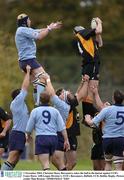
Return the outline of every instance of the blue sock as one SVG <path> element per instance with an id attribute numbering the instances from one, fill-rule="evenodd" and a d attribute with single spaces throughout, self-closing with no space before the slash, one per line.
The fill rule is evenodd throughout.
<path id="1" fill-rule="evenodd" d="M 37 100 L 36 104 L 39 105 L 40 105 L 40 94 L 44 91 L 45 87 L 44 85 L 37 85 Z"/>

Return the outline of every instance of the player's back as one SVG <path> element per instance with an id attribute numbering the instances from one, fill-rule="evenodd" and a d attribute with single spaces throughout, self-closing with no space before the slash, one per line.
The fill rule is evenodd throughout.
<path id="1" fill-rule="evenodd" d="M 15 37 L 15 41 L 18 52 L 19 60 L 24 60 L 34 58 L 36 58 L 36 46 L 35 42 L 33 38 L 33 31 L 32 33 L 33 29 L 32 28 L 24 27 L 19 27 L 16 32 Z"/>
<path id="2" fill-rule="evenodd" d="M 33 117 L 34 121 L 34 128 L 36 132 L 36 135 L 56 135 L 57 130 L 58 131 L 62 131 L 64 129 L 65 125 L 63 120 L 58 110 L 53 107 L 49 106 L 41 106 L 36 108 L 32 111 L 30 119 L 31 118 L 32 119 Z"/>
<path id="3" fill-rule="evenodd" d="M 120 105 L 113 105 L 111 106 L 106 108 L 107 110 L 105 116 L 105 125 L 103 129 L 103 135 L 104 133 L 103 137 L 124 137 L 124 106 Z"/>
<path id="4" fill-rule="evenodd" d="M 15 130 L 25 132 L 26 127 L 29 117 L 29 112 L 27 106 L 25 102 L 25 99 L 27 95 L 27 91 L 26 91 L 22 89 L 18 95 L 16 97 L 11 103 L 10 108 L 12 113 L 13 119 L 13 125 L 12 129 Z"/>

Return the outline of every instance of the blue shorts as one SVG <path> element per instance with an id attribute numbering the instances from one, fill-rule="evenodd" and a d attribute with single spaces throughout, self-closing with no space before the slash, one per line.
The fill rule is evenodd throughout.
<path id="1" fill-rule="evenodd" d="M 58 131 L 57 135 L 58 139 L 58 143 L 56 149 L 58 151 L 64 151 L 64 139 L 60 131 L 59 133 Z"/>
<path id="2" fill-rule="evenodd" d="M 24 133 L 20 131 L 12 130 L 10 134 L 9 141 L 9 151 L 12 151 L 17 150 L 21 152 L 23 152 L 25 147 L 26 138 L 25 137 L 25 133 Z"/>
<path id="3" fill-rule="evenodd" d="M 103 138 L 103 150 L 105 155 L 109 155 L 110 154 L 114 156 L 116 156 L 123 157 L 124 145 L 124 137 L 118 137 L 116 138 Z"/>
<path id="4" fill-rule="evenodd" d="M 35 144 L 35 153 L 36 155 L 45 154 L 49 154 L 50 156 L 53 155 L 54 151 L 55 152 L 58 141 L 58 140 L 57 136 L 53 135 L 38 135 L 37 137 L 36 135 Z"/>
<path id="5" fill-rule="evenodd" d="M 26 72 L 26 66 L 29 65 L 30 65 L 31 69 L 31 70 L 36 69 L 40 67 L 41 67 L 41 66 L 35 58 L 32 59 L 22 60 L 23 61 L 19 60 L 19 65 L 21 69 L 25 72 Z"/>

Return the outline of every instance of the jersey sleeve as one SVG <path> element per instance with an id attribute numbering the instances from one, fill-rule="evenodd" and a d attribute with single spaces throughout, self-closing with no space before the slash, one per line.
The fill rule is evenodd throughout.
<path id="1" fill-rule="evenodd" d="M 14 100 L 16 105 L 17 102 L 18 106 L 20 102 L 20 104 L 23 103 L 27 95 L 27 91 L 22 89 L 21 90 L 19 94 L 18 94 Z"/>
<path id="2" fill-rule="evenodd" d="M 10 119 L 10 117 L 0 106 L 0 119 L 3 119 L 1 120 L 8 121 L 6 120 Z"/>
<path id="3" fill-rule="evenodd" d="M 26 28 L 22 28 L 21 31 L 21 35 L 22 33 L 25 37 L 30 38 L 36 40 L 38 39 L 39 33 L 41 31 L 30 28 L 24 27 Z"/>
<path id="4" fill-rule="evenodd" d="M 51 100 L 53 104 L 58 108 L 56 109 L 62 109 L 69 112 L 70 108 L 70 105 L 69 105 L 62 100 L 56 95 L 52 97 Z"/>
<path id="5" fill-rule="evenodd" d="M 10 106 L 11 111 L 12 109 L 16 109 L 16 110 L 20 108 L 20 106 L 24 104 L 25 103 L 25 99 L 27 95 L 27 91 L 22 89 L 20 92 L 12 102 Z"/>
<path id="6" fill-rule="evenodd" d="M 59 131 L 59 132 L 64 130 L 65 129 L 66 129 L 64 121 L 62 117 L 59 112 L 58 110 L 57 113 L 57 131 Z"/>
<path id="7" fill-rule="evenodd" d="M 79 32 L 79 33 L 83 38 L 87 40 L 91 37 L 95 36 L 96 35 L 95 30 L 96 29 L 84 29 Z"/>
<path id="8" fill-rule="evenodd" d="M 104 108 L 99 114 L 92 119 L 94 124 L 97 126 L 98 126 L 100 122 L 104 120 L 106 117 L 106 113 L 107 115 L 108 108 Z"/>

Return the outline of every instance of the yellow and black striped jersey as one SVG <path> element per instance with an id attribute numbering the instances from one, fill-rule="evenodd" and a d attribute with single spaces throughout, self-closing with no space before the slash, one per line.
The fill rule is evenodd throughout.
<path id="1" fill-rule="evenodd" d="M 77 45 L 80 53 L 83 58 L 83 62 L 84 64 L 91 63 L 95 61 L 99 61 L 98 48 L 98 44 L 96 40 L 94 38 L 96 34 L 95 33 L 95 29 L 83 29 L 83 30 L 76 32 L 75 31 L 75 35 L 77 40 Z"/>
<path id="2" fill-rule="evenodd" d="M 5 126 L 6 121 L 10 119 L 10 117 L 0 106 L 0 133 L 1 133 Z"/>

